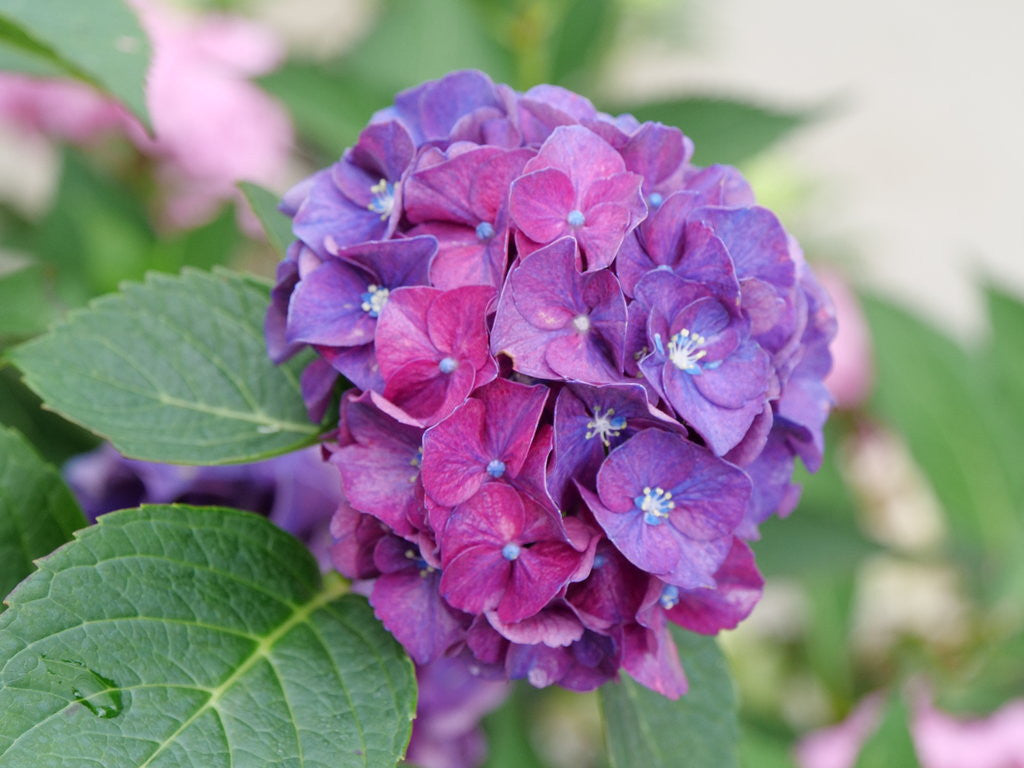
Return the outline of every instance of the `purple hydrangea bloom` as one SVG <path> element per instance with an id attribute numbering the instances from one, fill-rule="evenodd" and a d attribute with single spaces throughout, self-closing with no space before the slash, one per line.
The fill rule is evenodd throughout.
<path id="1" fill-rule="evenodd" d="M 674 410 L 701 435 L 715 454 L 722 455 L 739 443 L 766 405 L 770 378 L 770 360 L 768 354 L 749 337 L 749 320 L 732 305 L 725 303 L 703 285 L 684 280 L 667 271 L 655 270 L 644 277 L 637 287 L 638 298 L 650 307 L 647 323 L 647 343 L 651 352 L 640 361 L 640 367 L 649 382 L 663 395 Z"/>
<path id="2" fill-rule="evenodd" d="M 674 698 L 688 687 L 668 626 L 710 634 L 742 621 L 760 596 L 761 580 L 748 545 L 767 516 L 789 514 L 800 494 L 791 477 L 798 457 L 813 470 L 821 460 L 822 428 L 831 402 L 823 385 L 835 323 L 829 302 L 810 272 L 796 243 L 732 167 L 692 165 L 693 144 L 676 128 L 598 112 L 586 97 L 546 84 L 520 94 L 476 71 L 463 71 L 407 90 L 380 113 L 341 162 L 298 185 L 281 208 L 293 218 L 296 241 L 281 264 L 267 319 L 268 351 L 279 361 L 307 344 L 319 355 L 302 378 L 302 392 L 315 418 L 336 400 L 338 372 L 356 387 L 342 397 L 339 426 L 327 448 L 345 493 L 332 522 L 332 558 L 344 575 L 361 580 L 377 614 L 416 660 L 455 664 L 477 676 L 590 691 L 624 669 L 643 684 Z"/>
<path id="3" fill-rule="evenodd" d="M 503 281 L 507 263 L 509 233 L 507 203 L 509 183 L 521 174 L 521 170 L 533 153 L 526 149 L 506 150 L 493 147 L 483 147 L 467 151 L 441 163 L 414 173 L 407 182 L 404 196 L 406 217 L 415 225 L 410 234 L 432 235 L 439 243 L 439 251 L 430 268 L 431 284 L 444 289 L 473 285 L 489 285 L 499 289 Z"/>
<path id="4" fill-rule="evenodd" d="M 407 131 L 397 121 L 370 125 L 362 133 L 357 144 L 347 152 L 337 164 L 315 175 L 312 185 L 305 181 L 302 190 L 309 192 L 293 216 L 295 235 L 322 258 L 339 245 L 387 238 L 394 230 L 400 213 L 400 180 L 413 159 L 415 147 Z"/>
<path id="5" fill-rule="evenodd" d="M 390 296 L 378 321 L 375 340 L 376 351 L 384 386 L 381 396 L 374 393 L 375 404 L 402 421 L 427 427 L 448 416 L 472 391 L 496 377 L 496 367 L 488 351 L 487 336 L 484 320 L 493 297 L 493 288 L 470 286 L 446 291 L 425 287 L 399 289 Z"/>
<path id="6" fill-rule="evenodd" d="M 631 563 L 667 582 L 686 588 L 714 586 L 714 574 L 725 558 L 731 546 L 733 532 L 741 520 L 750 496 L 750 480 L 742 471 L 676 434 L 649 429 L 641 432 L 610 453 L 597 475 L 597 495 L 584 491 L 584 497 L 595 517 L 611 541 Z"/>
<path id="7" fill-rule="evenodd" d="M 458 507 L 448 520 L 443 531 L 443 569 L 440 589 L 447 601 L 470 614 L 493 610 L 502 622 L 517 622 L 535 615 L 565 586 L 580 567 L 583 554 L 572 545 L 559 519 L 530 498 L 503 484 L 493 483 L 483 487 L 470 499 Z"/>
<path id="8" fill-rule="evenodd" d="M 514 181 L 510 190 L 510 213 L 521 235 L 516 244 L 523 253 L 566 236 L 575 238 L 584 254 L 588 269 L 593 270 L 609 266 L 624 238 L 643 218 L 646 208 L 640 195 L 641 176 L 626 171 L 624 159 L 610 145 L 591 131 L 581 126 L 560 126 L 554 130 L 533 159 L 526 164 L 523 176 Z"/>
<path id="9" fill-rule="evenodd" d="M 572 239 L 564 238 L 528 256 L 511 273 L 499 301 L 491 337 L 493 352 L 510 355 L 515 370 L 524 375 L 552 379 L 564 378 L 593 383 L 609 383 L 622 379 L 622 359 L 626 319 L 626 305 L 615 276 L 607 270 L 583 275 L 576 270 L 576 249 Z"/>
<path id="10" fill-rule="evenodd" d="M 455 506 L 470 498 L 488 481 L 515 481 L 524 470 L 549 391 L 544 386 L 528 386 L 500 379 L 481 388 L 448 418 L 428 431 L 423 441 L 423 484 L 428 494 L 440 505 Z"/>

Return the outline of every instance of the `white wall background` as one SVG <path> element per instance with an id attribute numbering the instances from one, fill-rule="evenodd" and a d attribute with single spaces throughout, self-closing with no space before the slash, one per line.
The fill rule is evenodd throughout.
<path id="1" fill-rule="evenodd" d="M 975 285 L 986 275 L 1024 294 L 1024 2 L 1017 0 L 860 0 L 857 4 L 827 0 L 693 0 L 653 42 L 622 45 L 609 75 L 616 91 L 636 95 L 699 90 L 760 97 L 771 103 L 802 106 L 836 102 L 832 116 L 787 141 L 776 153 L 794 172 L 813 181 L 814 191 L 799 231 L 808 242 L 839 241 L 854 254 L 863 281 L 900 297 L 964 337 L 981 327 L 982 305 Z"/>

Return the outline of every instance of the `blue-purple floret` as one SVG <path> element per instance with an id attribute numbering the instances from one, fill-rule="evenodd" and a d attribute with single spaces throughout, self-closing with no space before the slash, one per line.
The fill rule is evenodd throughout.
<path id="1" fill-rule="evenodd" d="M 346 496 L 332 523 L 334 563 L 344 575 L 367 581 L 376 614 L 421 665 L 458 663 L 485 679 L 524 678 L 535 684 L 590 690 L 622 670 L 671 698 L 686 692 L 687 683 L 667 627 L 669 621 L 705 635 L 736 626 L 758 601 L 763 585 L 748 544 L 768 516 L 789 514 L 800 494 L 791 477 L 796 457 L 813 470 L 820 464 L 829 399 L 822 382 L 829 369 L 834 313 L 795 242 L 733 167 L 692 165 L 693 144 L 678 128 L 600 113 L 583 97 L 553 85 L 518 92 L 466 70 L 406 91 L 373 118 L 354 148 L 290 192 L 282 208 L 293 219 L 296 240 L 280 268 L 267 323 L 268 348 L 277 360 L 308 344 L 319 354 L 302 382 L 312 414 L 323 413 L 339 376 L 356 385 L 341 398 L 339 428 L 329 448 Z"/>

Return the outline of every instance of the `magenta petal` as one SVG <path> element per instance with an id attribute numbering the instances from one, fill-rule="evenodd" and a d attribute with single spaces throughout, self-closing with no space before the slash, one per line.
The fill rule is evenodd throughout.
<path id="1" fill-rule="evenodd" d="M 691 631 L 711 635 L 723 629 L 732 629 L 748 616 L 760 598 L 764 582 L 755 564 L 753 554 L 749 547 L 738 539 L 734 539 L 733 544 L 725 560 L 715 573 L 715 588 L 681 592 L 678 604 L 667 611 L 669 619 Z"/>
<path id="2" fill-rule="evenodd" d="M 619 203 L 608 202 L 594 206 L 586 210 L 586 225 L 577 232 L 576 236 L 586 257 L 588 271 L 601 269 L 610 265 L 623 241 L 631 228 L 632 219 L 629 211 Z"/>
<path id="3" fill-rule="evenodd" d="M 440 586 L 441 593 L 451 606 L 470 613 L 481 613 L 496 607 L 505 591 L 509 580 L 512 564 L 500 555 L 500 551 L 486 545 L 480 545 L 463 549 L 455 558 L 448 562 L 443 571 Z"/>
<path id="4" fill-rule="evenodd" d="M 576 193 L 570 178 L 556 169 L 549 168 L 524 175 L 515 181 L 511 187 L 509 203 L 510 214 L 517 227 L 529 238 L 539 243 L 549 243 L 571 231 L 567 218 L 576 205 Z"/>
<path id="5" fill-rule="evenodd" d="M 622 642 L 623 646 L 622 665 L 637 681 L 671 699 L 677 699 L 688 690 L 688 683 L 680 662 L 676 646 L 670 635 L 663 625 L 654 630 L 635 624 L 624 627 Z"/>
<path id="6" fill-rule="evenodd" d="M 440 373 L 438 361 L 422 360 L 412 360 L 387 378 L 381 401 L 374 397 L 376 405 L 403 422 L 425 427 L 431 426 L 449 415 L 463 402 L 472 389 L 475 379 L 475 372 L 464 365 L 449 374 Z M 397 406 L 400 413 L 393 410 L 391 406 Z"/>
<path id="7" fill-rule="evenodd" d="M 376 580 L 370 598 L 376 616 L 395 637 L 418 664 L 426 664 L 438 658 L 459 641 L 464 633 L 463 622 L 438 594 L 438 577 L 435 573 L 424 576 L 417 569 L 407 569 L 398 572 L 384 574 Z"/>
<path id="8" fill-rule="evenodd" d="M 571 611 L 562 606 L 554 605 L 521 621 L 511 622 L 502 620 L 499 614 L 493 611 L 486 612 L 487 618 L 492 627 L 505 637 L 514 643 L 528 645 L 542 644 L 549 647 L 564 647 L 582 638 L 584 627 Z"/>
<path id="9" fill-rule="evenodd" d="M 515 561 L 509 586 L 497 608 L 497 615 L 504 622 L 517 622 L 535 614 L 567 584 L 571 575 L 575 572 L 581 558 L 580 553 L 567 544 L 551 541 L 539 541 L 528 549 L 524 549 Z"/>
<path id="10" fill-rule="evenodd" d="M 454 506 L 465 501 L 474 495 L 487 478 L 486 471 L 488 463 L 493 457 L 487 455 L 483 443 L 485 405 L 477 398 L 470 398 L 441 423 L 429 429 L 424 438 L 423 461 L 424 489 L 437 503 L 447 506 Z"/>
<path id="11" fill-rule="evenodd" d="M 545 168 L 556 168 L 571 178 L 578 189 L 587 189 L 593 184 L 624 172 L 625 164 L 622 158 L 611 145 L 589 129 L 579 126 L 563 126 L 555 129 L 539 150 L 537 155 L 524 168 L 527 173 Z"/>

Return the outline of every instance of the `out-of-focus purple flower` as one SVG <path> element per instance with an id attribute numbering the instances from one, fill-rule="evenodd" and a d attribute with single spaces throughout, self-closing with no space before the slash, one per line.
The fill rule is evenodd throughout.
<path id="1" fill-rule="evenodd" d="M 1024 699 L 1012 700 L 989 716 L 968 720 L 957 718 L 936 709 L 927 696 L 919 692 L 913 699 L 911 733 L 918 759 L 923 768 L 1017 768 L 1024 765 Z M 853 768 L 864 743 L 879 726 L 884 700 L 881 694 L 873 694 L 862 701 L 848 718 L 840 724 L 811 733 L 798 744 L 796 751 L 797 761 L 801 768 Z"/>
<path id="2" fill-rule="evenodd" d="M 418 700 L 417 713 L 406 758 L 411 762 L 423 768 L 475 768 L 484 762 L 486 754 L 486 745 L 478 723 L 483 716 L 500 705 L 507 695 L 509 687 L 506 683 L 482 679 L 470 672 L 469 667 L 461 658 L 440 658 L 429 665 L 417 665 Z"/>
<path id="3" fill-rule="evenodd" d="M 511 273 L 500 298 L 492 332 L 492 351 L 510 356 L 515 370 L 524 375 L 552 379 L 572 379 L 594 384 L 621 381 L 622 359 L 626 319 L 626 305 L 615 276 L 608 270 L 583 275 L 575 269 L 576 251 L 573 239 L 564 238 L 527 256 Z"/>
<path id="4" fill-rule="evenodd" d="M 315 447 L 256 463 L 208 467 L 194 467 L 147 462 L 123 458 L 112 446 L 105 444 L 93 451 L 72 458 L 64 467 L 65 478 L 90 521 L 107 512 L 147 504 L 177 503 L 234 507 L 266 515 L 270 520 L 307 543 L 325 567 L 327 563 L 328 524 L 341 499 L 337 475 L 322 459 L 320 449 Z"/>
<path id="5" fill-rule="evenodd" d="M 760 595 L 761 579 L 747 545 L 767 516 L 791 512 L 799 493 L 791 478 L 797 456 L 813 469 L 821 459 L 822 426 L 830 401 L 823 385 L 834 327 L 828 299 L 810 274 L 796 244 L 733 168 L 692 166 L 692 144 L 678 129 L 598 112 L 584 96 L 544 84 L 521 94 L 468 70 L 410 89 L 374 117 L 359 150 L 342 158 L 351 174 L 379 174 L 395 187 L 388 216 L 368 234 L 351 221 L 370 221 L 335 180 L 338 165 L 299 184 L 282 204 L 298 239 L 281 268 L 267 320 L 268 348 L 280 360 L 305 341 L 321 356 L 303 378 L 303 394 L 314 413 L 325 407 L 337 370 L 362 390 L 345 396 L 334 457 L 348 497 L 334 517 L 335 561 L 345 574 L 365 580 L 378 615 L 417 660 L 448 654 L 480 675 L 590 691 L 624 669 L 643 684 L 674 698 L 687 689 L 668 623 L 711 635 L 744 619 Z M 392 282 L 349 255 L 389 243 L 409 256 L 402 279 Z M 426 234 L 438 251 L 416 258 L 410 244 Z M 368 141 L 387 130 L 397 137 L 391 147 Z M 368 281 L 389 291 L 378 310 Z"/>
<path id="6" fill-rule="evenodd" d="M 516 240 L 519 251 L 528 252 L 566 236 L 575 238 L 583 252 L 589 271 L 610 266 L 624 238 L 643 219 L 646 209 L 640 194 L 641 177 L 625 170 L 623 158 L 605 141 L 583 126 L 561 126 L 556 129 L 524 168 L 524 175 L 513 182 L 510 191 L 510 213 L 522 237 Z"/>

